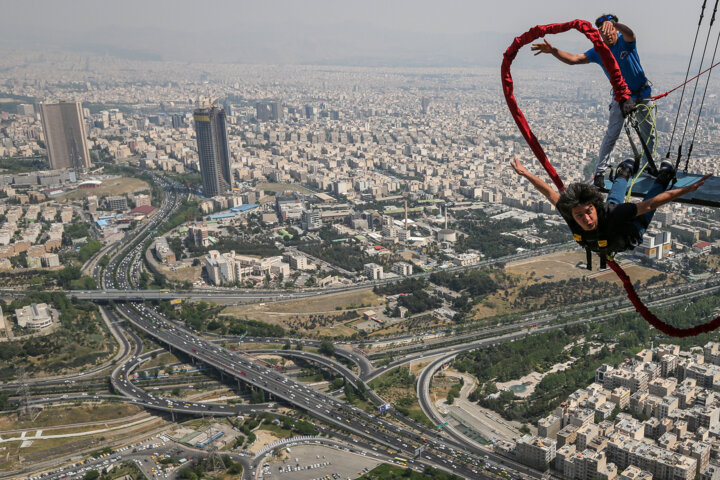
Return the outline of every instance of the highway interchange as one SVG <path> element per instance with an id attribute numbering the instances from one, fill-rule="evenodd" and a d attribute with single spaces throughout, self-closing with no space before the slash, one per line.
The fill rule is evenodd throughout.
<path id="1" fill-rule="evenodd" d="M 151 220 L 125 236 L 123 240 L 105 248 L 84 266 L 98 281 L 99 291 L 73 292 L 74 297 L 102 302 L 116 300 L 115 310 L 103 303 L 100 307 L 113 334 L 121 342 L 120 355 L 125 358 L 112 371 L 110 377 L 115 392 L 131 402 L 149 409 L 168 413 L 173 420 L 190 416 L 228 416 L 252 413 L 272 408 L 272 404 L 256 405 L 185 401 L 147 392 L 132 382 L 132 375 L 150 355 L 143 351 L 143 342 L 129 326 L 145 334 L 172 352 L 215 369 L 227 383 L 244 383 L 263 390 L 273 399 L 305 412 L 335 428 L 335 434 L 346 437 L 349 443 L 373 450 L 383 458 L 398 456 L 414 460 L 415 465 L 431 465 L 457 474 L 464 478 L 495 478 L 482 468 L 498 462 L 526 476 L 540 478 L 542 474 L 495 455 L 452 429 L 431 430 L 408 419 L 391 409 L 388 417 L 363 411 L 331 395 L 320 392 L 288 377 L 267 363 L 258 361 L 252 354 L 263 352 L 252 350 L 245 352 L 230 350 L 219 345 L 220 341 L 250 343 L 301 342 L 306 346 L 319 346 L 319 342 L 311 340 L 225 337 L 217 339 L 207 339 L 166 318 L 142 302 L 157 299 L 184 298 L 209 299 L 228 298 L 251 301 L 275 300 L 315 295 L 318 291 L 270 292 L 195 291 L 189 292 L 155 292 L 136 289 L 143 266 L 142 254 L 152 240 L 152 234 L 180 205 L 181 192 L 158 176 L 156 181 L 166 189 L 165 199 L 159 211 Z M 405 352 L 402 358 L 377 369 L 364 353 L 349 345 L 336 344 L 335 354 L 358 366 L 358 374 L 336 360 L 303 350 L 272 350 L 273 355 L 299 358 L 335 371 L 353 385 L 371 380 L 395 367 L 415 360 L 433 358 L 417 379 L 417 395 L 422 409 L 429 418 L 438 423 L 443 423 L 429 398 L 430 382 L 434 373 L 459 353 L 492 343 L 509 340 L 548 329 L 561 328 L 562 324 L 550 324 L 563 316 L 562 312 L 538 312 L 523 323 L 490 329 L 479 340 L 474 332 L 460 339 L 462 345 L 450 346 L 443 337 L 423 346 L 423 351 L 413 354 Z M 668 287 L 668 291 L 656 290 L 657 295 L 677 298 L 677 294 L 694 296 L 719 289 L 719 284 L 699 285 Z M 261 459 L 244 460 L 244 478 L 250 478 Z M 33 382 L 33 386 L 58 384 L 58 378 Z M 594 312 L 594 305 L 572 311 L 573 315 Z M 385 401 L 368 389 L 368 396 L 379 406 Z M 577 322 L 604 318 L 613 314 L 600 313 Z M 111 255 L 108 265 L 102 269 L 99 261 L 105 255 Z M 403 346 L 387 350 L 395 354 L 403 353 Z M 338 292 L 367 286 L 335 288 Z M 529 332 L 530 322 L 543 324 Z M 66 397 L 70 399 L 87 399 L 84 395 Z M 494 261 L 511 261 L 518 255 Z M 87 374 L 102 375 L 102 369 Z M 567 248 L 566 244 L 548 250 Z"/>
<path id="2" fill-rule="evenodd" d="M 243 382 L 263 390 L 275 398 L 306 412 L 330 425 L 383 446 L 390 453 L 447 469 L 467 478 L 491 478 L 478 470 L 485 462 L 481 456 L 466 453 L 466 462 L 459 462 L 459 453 L 468 451 L 464 442 L 456 442 L 435 431 L 414 429 L 353 407 L 331 395 L 325 394 L 289 378 L 273 368 L 239 352 L 226 349 L 187 330 L 165 319 L 157 312 L 138 302 L 117 303 L 117 311 L 127 322 L 173 352 L 202 363 L 215 369 L 230 382 Z M 124 362 L 112 372 L 111 381 L 116 391 L 146 407 L 168 412 L 173 416 L 180 414 L 195 415 L 234 415 L 247 411 L 247 406 L 188 402 L 153 395 L 132 384 L 130 377 L 142 358 L 138 351 Z M 103 290 L 114 287 L 120 290 L 129 289 L 137 284 L 142 264 L 142 252 L 152 238 L 144 233 L 157 226 L 150 223 L 125 248 L 119 248 L 103 271 L 97 271 Z M 312 353 L 295 350 L 275 353 L 299 356 L 334 369 L 352 382 L 357 382 L 358 377 L 346 367 Z M 371 374 L 372 364 L 358 352 L 352 349 L 336 348 L 338 353 L 358 364 L 362 376 Z M 179 201 L 169 188 L 161 214 L 153 218 L 167 218 Z M 421 445 L 425 451 L 416 452 Z M 452 457 L 446 454 L 454 450 Z M 383 401 L 375 397 L 376 402 Z"/>

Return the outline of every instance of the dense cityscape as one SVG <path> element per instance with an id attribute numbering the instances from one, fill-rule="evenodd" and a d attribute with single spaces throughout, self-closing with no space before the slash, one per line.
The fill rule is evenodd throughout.
<path id="1" fill-rule="evenodd" d="M 545 176 L 506 109 L 497 68 L 439 68 L 208 64 L 133 59 L 90 53 L 17 50 L 0 59 L 0 416 L 0 478 L 55 479 L 376 479 L 380 478 L 626 480 L 720 480 L 720 337 L 715 331 L 684 339 L 662 335 L 638 316 L 611 270 L 586 270 L 586 259 L 554 207 L 509 165 L 514 156 L 538 176 Z M 720 313 L 720 215 L 717 208 L 673 202 L 659 209 L 640 246 L 616 257 L 653 311 L 680 328 L 706 322 Z M 516 96 L 549 158 L 566 182 L 588 182 L 607 122 L 610 89 L 600 69 L 528 68 L 526 63 L 514 72 Z M 689 165 L 692 174 L 717 173 L 718 88 L 710 82 Z M 678 97 L 657 101 L 658 159 L 672 132 Z M 668 89 L 683 79 L 674 72 L 652 76 L 658 90 Z M 622 136 L 612 157 L 615 165 L 633 153 Z"/>

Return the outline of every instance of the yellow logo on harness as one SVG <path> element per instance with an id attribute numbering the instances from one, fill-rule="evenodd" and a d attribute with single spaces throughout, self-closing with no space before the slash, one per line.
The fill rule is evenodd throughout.
<path id="1" fill-rule="evenodd" d="M 575 241 L 579 242 L 582 241 L 582 236 L 578 234 L 574 234 L 573 236 Z"/>
<path id="2" fill-rule="evenodd" d="M 598 242 L 598 246 L 601 247 L 607 247 L 608 243 L 608 241 L 606 240 L 599 240 Z"/>

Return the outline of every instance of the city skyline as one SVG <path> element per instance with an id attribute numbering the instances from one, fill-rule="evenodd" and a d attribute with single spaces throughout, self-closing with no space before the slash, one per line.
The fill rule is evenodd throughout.
<path id="1" fill-rule="evenodd" d="M 699 9 L 666 0 L 602 4 L 560 0 L 545 3 L 402 0 L 356 4 L 326 0 L 251 2 L 163 0 L 116 5 L 80 0 L 69 5 L 39 0 L 29 6 L 12 1 L 0 22 L 0 219 L 0 422 L 0 473 L 3 478 L 70 480 L 237 478 L 244 480 L 399 478 L 410 474 L 416 480 L 720 480 L 720 330 L 677 342 L 674 337 L 714 326 L 720 307 L 720 216 L 716 207 L 677 202 L 656 206 L 651 225 L 613 258 L 627 273 L 602 268 L 577 246 L 552 196 L 535 188 L 549 177 L 521 134 L 504 98 L 499 64 L 512 38 L 534 25 L 613 12 L 636 31 L 643 63 L 656 95 L 682 83 Z M 514 94 L 547 157 L 566 186 L 592 178 L 612 102 L 610 83 L 599 66 L 572 67 L 525 47 L 513 64 Z M 669 93 L 651 109 L 658 160 L 677 145 L 690 172 L 717 174 L 720 79 L 706 75 L 686 92 Z M 588 40 L 574 31 L 549 39 L 557 47 L 574 53 L 588 49 Z M 633 145 L 622 136 L 609 158 L 614 167 L 633 156 Z M 658 318 L 638 315 L 638 295 Z M 639 194 L 648 175 L 639 173 L 632 193 Z"/>
<path id="2" fill-rule="evenodd" d="M 0 45 L 10 49 L 68 50 L 100 53 L 123 58 L 175 61 L 276 64 L 324 64 L 382 66 L 490 66 L 498 64 L 501 54 L 514 37 L 536 24 L 555 23 L 582 17 L 591 21 L 603 12 L 594 5 L 579 5 L 575 2 L 557 1 L 541 5 L 530 2 L 497 3 L 456 1 L 443 4 L 442 8 L 430 2 L 369 2 L 361 11 L 331 2 L 317 0 L 301 7 L 290 2 L 272 2 L 268 6 L 247 3 L 211 2 L 207 9 L 198 12 L 190 2 L 144 4 L 137 3 L 137 8 L 119 8 L 91 3 L 70 12 L 51 2 L 42 2 L 45 8 L 32 10 L 23 5 L 6 5 L 0 24 Z M 689 54 L 700 10 L 700 1 L 683 8 L 671 1 L 626 3 L 611 1 L 602 7 L 613 12 L 637 31 L 642 56 L 649 62 L 682 64 Z M 567 34 L 557 41 L 568 50 L 588 48 L 587 41 L 573 34 Z M 549 65 L 549 59 L 536 59 L 530 67 Z M 21 27 L 30 21 L 37 27 L 30 31 Z M 705 26 L 711 12 L 708 5 Z M 658 15 L 661 10 L 673 15 Z M 204 24 L 214 28 L 197 27 Z"/>

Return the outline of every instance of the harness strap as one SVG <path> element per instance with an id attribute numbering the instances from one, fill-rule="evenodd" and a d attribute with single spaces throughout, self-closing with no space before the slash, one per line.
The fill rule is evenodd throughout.
<path id="1" fill-rule="evenodd" d="M 592 252 L 590 248 L 586 246 L 586 266 L 587 270 L 592 270 Z"/>
<path id="2" fill-rule="evenodd" d="M 653 158 L 652 154 L 649 149 L 646 143 L 641 134 L 637 121 L 631 121 L 631 125 L 635 131 L 638 137 L 644 153 L 647 163 L 648 170 L 651 175 L 655 176 L 658 174 L 658 170 Z"/>
<path id="3" fill-rule="evenodd" d="M 635 90 L 631 90 L 631 96 L 636 97 L 634 98 L 640 99 L 639 95 L 647 88 L 651 87 L 650 83 L 647 80 L 642 86 Z"/>

